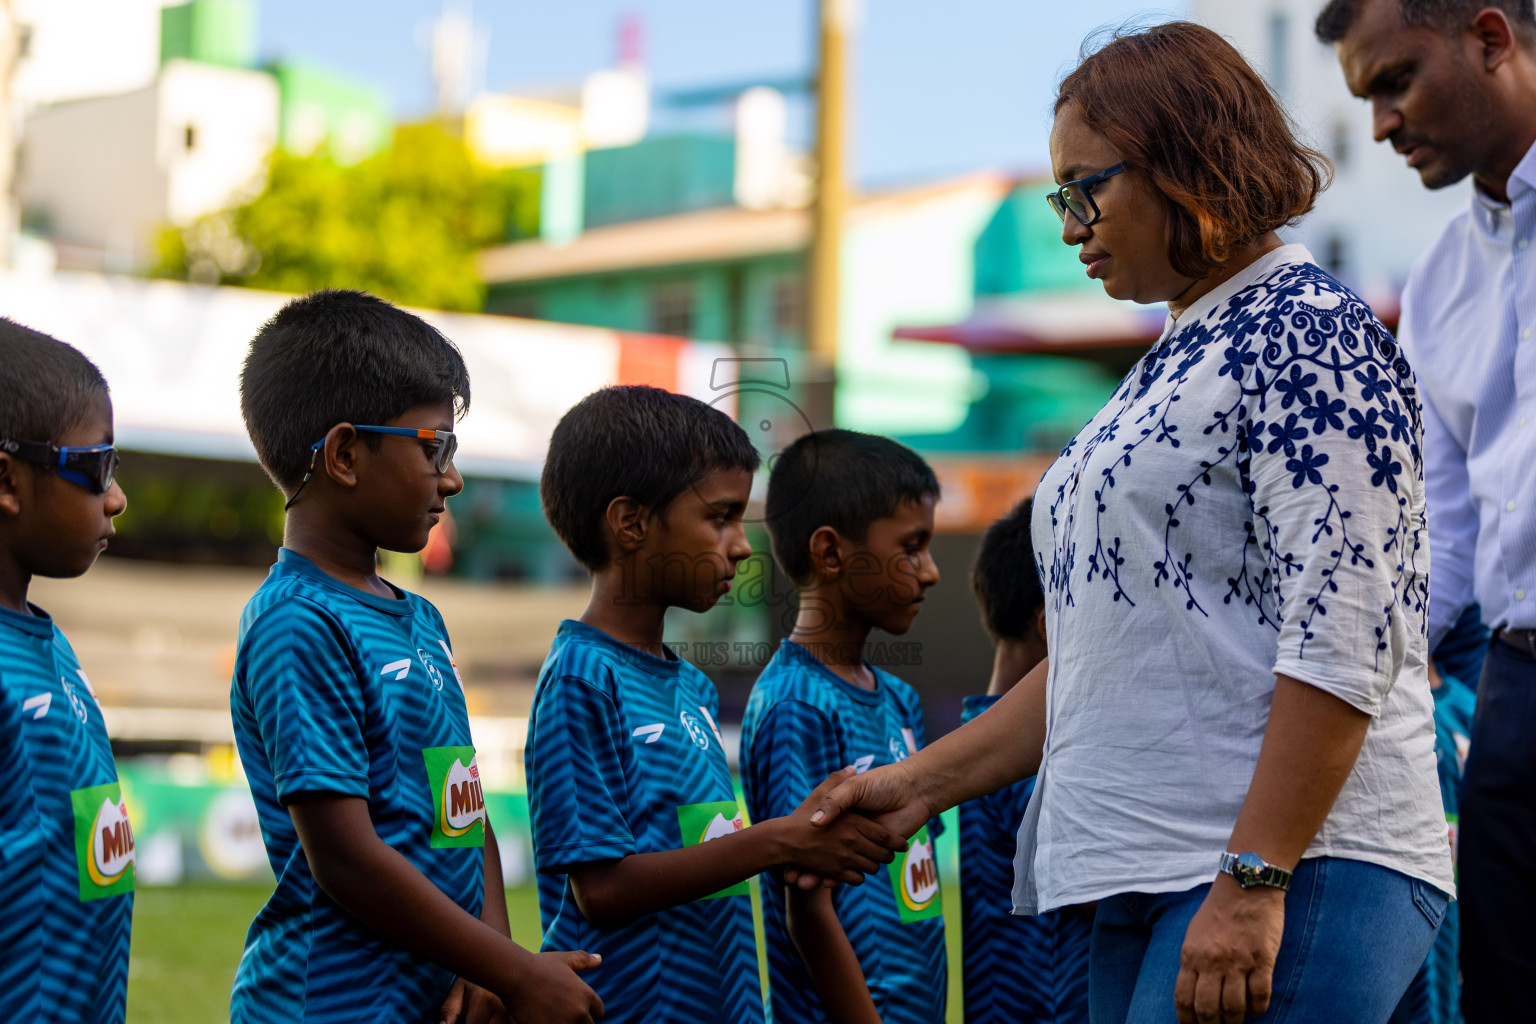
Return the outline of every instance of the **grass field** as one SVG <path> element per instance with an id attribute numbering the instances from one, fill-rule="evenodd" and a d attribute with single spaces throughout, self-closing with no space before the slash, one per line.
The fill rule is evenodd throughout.
<path id="1" fill-rule="evenodd" d="M 186 886 L 170 888 L 142 888 L 136 893 L 126 1024 L 227 1024 L 229 993 L 248 926 L 271 889 L 216 886 Z M 540 936 L 536 891 L 531 885 L 506 890 L 513 938 L 526 947 L 537 948 Z M 949 1022 L 960 1024 L 958 900 L 945 909 L 950 955 Z M 753 885 L 754 904 L 758 893 Z"/>

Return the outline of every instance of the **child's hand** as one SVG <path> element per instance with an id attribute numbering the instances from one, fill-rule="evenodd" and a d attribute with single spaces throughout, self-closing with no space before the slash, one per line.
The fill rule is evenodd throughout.
<path id="1" fill-rule="evenodd" d="M 598 967 L 602 961 L 600 956 L 578 951 L 574 952 L 545 952 L 532 955 L 511 991 L 504 994 L 503 998 L 517 1024 L 590 1024 L 603 1016 L 604 1008 L 601 1000 L 591 988 L 581 981 L 575 972 Z"/>
<path id="2" fill-rule="evenodd" d="M 439 1012 L 440 1024 L 512 1024 L 500 999 L 490 992 L 459 977 L 454 983 Z"/>
<path id="3" fill-rule="evenodd" d="M 905 839 L 894 831 L 860 814 L 845 815 L 823 826 L 813 826 L 810 819 L 831 792 L 854 775 L 855 769 L 849 767 L 831 775 L 811 793 L 795 812 L 784 821 L 788 847 L 787 862 L 802 873 L 808 873 L 828 881 L 838 881 L 854 885 L 861 884 L 865 876 L 878 870 L 880 864 L 889 863 L 897 852 L 908 848 Z"/>

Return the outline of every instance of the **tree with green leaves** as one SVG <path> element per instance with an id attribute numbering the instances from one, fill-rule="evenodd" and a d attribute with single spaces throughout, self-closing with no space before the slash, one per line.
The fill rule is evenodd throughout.
<path id="1" fill-rule="evenodd" d="M 328 155 L 297 156 L 279 151 L 273 155 L 265 190 L 244 204 L 162 232 L 157 276 L 299 293 L 325 287 L 362 289 L 403 305 L 476 312 L 483 306 L 484 286 L 475 272 L 474 255 L 484 247 L 537 232 L 539 178 L 536 169 L 497 170 L 478 163 L 461 140 L 434 123 L 398 127 L 391 147 L 351 167 L 339 165 Z"/>

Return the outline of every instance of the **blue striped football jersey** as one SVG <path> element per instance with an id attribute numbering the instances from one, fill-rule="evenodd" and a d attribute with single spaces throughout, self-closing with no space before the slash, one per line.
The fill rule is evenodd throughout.
<path id="1" fill-rule="evenodd" d="M 1456 863 L 1457 843 L 1459 831 L 1459 802 L 1464 764 L 1468 753 L 1476 700 L 1474 692 L 1457 678 L 1445 673 L 1441 685 L 1433 691 L 1438 776 L 1452 844 L 1453 869 Z M 1460 946 L 1459 907 L 1454 901 L 1448 908 L 1426 964 L 1431 1020 L 1436 1024 L 1461 1024 L 1459 955 Z"/>
<path id="2" fill-rule="evenodd" d="M 1034 916 L 1015 916 L 1011 913 L 1016 836 L 1035 783 L 1031 777 L 959 806 L 964 1004 L 966 1024 L 1087 1024 L 1090 921 L 1076 910 L 1065 909 Z M 962 723 L 970 721 L 1000 698 L 971 696 L 964 699 Z"/>
<path id="3" fill-rule="evenodd" d="M 581 975 L 605 1003 L 604 1023 L 704 1020 L 748 1024 L 764 1020 L 749 888 L 745 880 L 720 892 L 611 928 L 597 928 L 581 914 L 566 872 L 575 866 L 692 846 L 741 829 L 743 822 L 717 723 L 719 694 L 699 669 L 675 657 L 655 658 L 581 622 L 563 621 L 539 677 L 531 713 L 525 765 L 545 950 L 583 950 L 603 956 L 602 965 Z"/>
<path id="4" fill-rule="evenodd" d="M 135 874 L 133 840 L 100 705 L 67 640 L 45 613 L 33 606 L 31 616 L 0 607 L 0 847 L 0 1021 L 34 1020 L 78 1024 L 115 1024 L 124 1020 Z"/>
<path id="5" fill-rule="evenodd" d="M 365 593 L 328 576 L 305 558 L 286 549 L 242 614 L 231 698 L 237 747 L 255 800 L 276 889 L 251 926 L 235 979 L 231 1008 L 233 1024 L 378 1021 L 433 1022 L 454 978 L 450 971 L 379 936 L 329 898 L 312 876 L 286 805 L 305 794 L 326 793 L 365 799 L 376 834 L 472 917 L 483 907 L 486 815 L 462 687 L 441 616 L 429 602 L 401 591 L 394 600 Z"/>
<path id="6" fill-rule="evenodd" d="M 757 821 L 791 814 L 827 776 L 851 764 L 860 772 L 908 758 L 925 743 L 920 698 L 908 684 L 871 665 L 878 685 L 868 691 L 840 679 L 804 647 L 786 639 L 754 685 L 743 724 L 741 773 L 750 816 Z M 935 818 L 912 839 L 909 851 L 858 886 L 837 886 L 832 897 L 837 916 L 862 968 L 871 996 L 884 1024 L 939 1024 L 945 1019 L 947 966 L 942 905 L 934 845 L 943 825 Z M 762 878 L 765 937 L 769 967 L 769 1018 L 778 1024 L 820 1024 L 830 1020 L 787 930 L 782 887 L 767 873 Z"/>

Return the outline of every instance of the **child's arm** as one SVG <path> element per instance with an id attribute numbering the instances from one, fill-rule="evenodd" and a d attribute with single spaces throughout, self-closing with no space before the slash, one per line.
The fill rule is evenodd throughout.
<path id="1" fill-rule="evenodd" d="M 886 828 L 860 815 L 853 815 L 848 827 L 822 838 L 822 829 L 811 826 L 808 818 L 828 792 L 854 773 L 851 767 L 829 776 L 792 815 L 771 819 L 736 833 L 682 849 L 641 854 L 571 866 L 568 871 L 577 903 L 586 919 L 599 927 L 610 928 L 651 913 L 706 897 L 761 872 L 794 864 L 821 876 L 854 885 L 893 859 L 893 851 L 906 848 L 903 840 Z"/>
<path id="2" fill-rule="evenodd" d="M 504 1004 L 492 992 L 459 976 L 439 1010 L 439 1021 L 443 1024 L 493 1024 L 507 1019 Z M 480 920 L 510 938 L 510 922 L 508 916 L 497 841 L 487 817 L 485 821 L 484 896 Z"/>
<path id="3" fill-rule="evenodd" d="M 589 1024 L 604 1013 L 599 997 L 573 972 L 598 965 L 600 957 L 580 952 L 530 953 L 485 921 L 471 917 L 405 859 L 376 835 L 364 798 L 319 793 L 294 800 L 287 805 L 311 871 L 317 883 L 336 903 L 387 939 L 424 956 L 496 994 L 515 1013 L 519 1024 L 542 1022 Z"/>
<path id="4" fill-rule="evenodd" d="M 801 958 L 805 964 L 830 1019 L 836 1024 L 881 1024 L 879 1016 L 868 990 L 860 964 L 836 914 L 832 890 L 820 887 L 807 891 L 791 886 L 785 886 L 787 928 Z"/>

